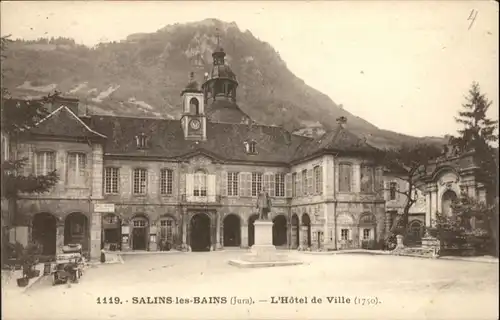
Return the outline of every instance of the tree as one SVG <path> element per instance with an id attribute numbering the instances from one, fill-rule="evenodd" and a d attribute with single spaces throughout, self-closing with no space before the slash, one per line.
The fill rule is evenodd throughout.
<path id="1" fill-rule="evenodd" d="M 498 140 L 498 120 L 493 120 L 487 117 L 487 113 L 492 103 L 480 90 L 479 84 L 474 82 L 469 91 L 469 95 L 465 98 L 467 102 L 462 105 L 463 111 L 458 111 L 458 117 L 455 117 L 456 122 L 463 125 L 462 129 L 458 130 L 458 136 L 451 136 L 449 140 L 450 144 L 458 148 L 461 152 L 474 151 L 474 155 L 476 162 L 480 169 L 477 179 L 485 185 L 488 197 L 488 203 L 491 205 L 495 203 L 494 199 L 497 194 L 498 176 L 498 149 L 491 145 Z"/>
<path id="2" fill-rule="evenodd" d="M 498 140 L 498 120 L 493 120 L 487 117 L 487 113 L 492 103 L 485 95 L 481 93 L 479 84 L 474 82 L 469 91 L 469 95 L 465 98 L 467 102 L 462 105 L 463 111 L 458 111 L 458 117 L 455 117 L 457 123 L 462 124 L 463 128 L 458 131 L 458 135 L 449 137 L 450 143 L 463 152 L 468 151 L 474 151 L 474 159 L 479 168 L 479 171 L 476 177 L 477 181 L 483 183 L 486 189 L 486 204 L 480 205 L 477 200 L 469 199 L 461 199 L 460 206 L 456 208 L 459 212 L 477 212 L 486 215 L 485 221 L 489 226 L 489 232 L 496 245 L 496 252 L 498 253 L 498 165 L 498 149 L 492 145 Z"/>
<path id="3" fill-rule="evenodd" d="M 406 236 L 409 219 L 409 211 L 418 199 L 418 182 L 421 174 L 426 172 L 426 167 L 431 160 L 437 158 L 442 152 L 440 148 L 433 144 L 419 143 L 415 145 L 409 144 L 404 144 L 398 148 L 384 150 L 382 156 L 378 159 L 381 159 L 383 165 L 394 172 L 396 172 L 398 177 L 405 182 L 407 186 L 406 190 L 395 189 L 393 191 L 402 195 L 405 197 L 405 203 L 402 214 L 393 226 L 389 235 L 386 240 L 389 245 L 394 244 L 396 235 Z"/>
<path id="4" fill-rule="evenodd" d="M 2 216 L 2 224 L 10 225 L 17 222 L 17 200 L 20 193 L 43 193 L 49 191 L 58 181 L 59 177 L 56 171 L 50 172 L 44 175 L 24 174 L 23 169 L 28 162 L 28 158 L 15 159 L 11 159 L 10 155 L 7 155 L 7 160 L 2 159 L 2 174 L 1 178 L 2 188 L 2 197 L 8 200 L 9 206 L 8 210 L 9 214 L 8 221 L 4 221 Z M 60 93 L 56 93 L 39 100 L 20 100 L 9 97 L 6 88 L 2 87 L 1 106 L 1 125 L 2 135 L 7 137 L 7 142 L 11 146 L 16 146 L 20 139 L 33 127 L 48 114 L 45 104 L 53 101 Z M 2 62 L 5 58 L 5 50 L 10 40 L 6 37 L 1 37 L 1 51 Z"/>
<path id="5" fill-rule="evenodd" d="M 498 219 L 495 213 L 498 209 L 496 205 L 490 205 L 469 196 L 463 192 L 460 198 L 452 204 L 453 215 L 437 214 L 435 226 L 429 230 L 432 233 L 440 240 L 442 247 L 441 252 L 457 250 L 464 252 L 464 250 L 473 252 L 476 254 L 492 254 L 498 256 Z"/>

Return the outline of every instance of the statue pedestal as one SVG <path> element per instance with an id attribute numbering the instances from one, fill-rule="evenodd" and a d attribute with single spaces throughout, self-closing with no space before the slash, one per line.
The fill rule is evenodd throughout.
<path id="1" fill-rule="evenodd" d="M 272 233 L 273 222 L 258 220 L 254 222 L 254 233 L 255 244 L 251 247 L 250 252 L 239 259 L 230 260 L 229 264 L 234 266 L 250 268 L 255 267 L 265 267 L 282 266 L 303 264 L 301 261 L 289 259 L 286 254 L 278 253 L 275 246 L 272 244 L 273 232 Z"/>

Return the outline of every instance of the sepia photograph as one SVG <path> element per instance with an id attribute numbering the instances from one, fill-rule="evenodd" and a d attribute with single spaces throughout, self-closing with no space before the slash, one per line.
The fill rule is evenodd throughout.
<path id="1" fill-rule="evenodd" d="M 187 319 L 281 319 L 494 320 L 499 318 L 499 155 L 498 144 L 499 94 L 499 3 L 494 1 L 4 1 L 0 2 L 1 40 L 1 281 L 2 320 Z"/>

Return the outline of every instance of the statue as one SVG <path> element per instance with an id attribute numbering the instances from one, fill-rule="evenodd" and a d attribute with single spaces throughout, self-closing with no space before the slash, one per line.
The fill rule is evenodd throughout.
<path id="1" fill-rule="evenodd" d="M 261 190 L 258 196 L 257 201 L 257 206 L 259 214 L 259 220 L 268 220 L 268 214 L 271 210 L 271 201 L 269 195 L 268 197 L 268 193 L 263 190 Z"/>

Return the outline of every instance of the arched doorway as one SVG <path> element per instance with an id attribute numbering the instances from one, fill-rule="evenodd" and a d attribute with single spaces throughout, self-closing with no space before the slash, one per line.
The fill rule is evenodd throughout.
<path id="1" fill-rule="evenodd" d="M 112 251 L 121 250 L 121 221 L 117 215 L 111 213 L 103 217 L 103 221 L 102 225 L 103 231 L 103 245 L 104 249 Z"/>
<path id="2" fill-rule="evenodd" d="M 305 212 L 302 216 L 302 224 L 304 235 L 304 245 L 309 248 L 312 244 L 311 233 L 311 221 L 309 215 L 306 213 Z"/>
<path id="3" fill-rule="evenodd" d="M 405 240 L 410 245 L 417 245 L 421 244 L 421 240 L 423 235 L 423 224 L 422 222 L 418 220 L 414 220 L 408 225 L 408 229 L 407 236 Z"/>
<path id="4" fill-rule="evenodd" d="M 233 214 L 229 214 L 224 218 L 223 223 L 223 245 L 229 247 L 235 247 L 240 246 L 241 242 L 241 237 L 240 219 L 237 215 Z"/>
<path id="5" fill-rule="evenodd" d="M 300 223 L 297 214 L 293 214 L 292 217 L 292 235 L 291 233 L 292 248 L 296 249 L 297 248 L 300 246 Z"/>
<path id="6" fill-rule="evenodd" d="M 148 246 L 148 239 L 149 221 L 147 217 L 143 215 L 136 215 L 131 221 L 132 227 L 132 231 L 131 244 L 132 250 L 147 250 Z"/>
<path id="7" fill-rule="evenodd" d="M 203 213 L 199 213 L 194 215 L 191 219 L 190 224 L 190 245 L 192 251 L 210 251 L 211 244 L 210 227 L 211 221 L 208 215 Z"/>
<path id="8" fill-rule="evenodd" d="M 75 212 L 68 215 L 65 220 L 64 235 L 64 245 L 73 244 L 82 244 L 82 251 L 88 251 L 89 248 L 88 243 L 89 227 L 88 220 L 87 216 L 79 212 Z"/>
<path id="9" fill-rule="evenodd" d="M 272 226 L 273 234 L 273 245 L 278 246 L 283 246 L 287 244 L 287 223 L 286 219 L 284 215 L 277 215 L 273 220 L 273 228 Z"/>
<path id="10" fill-rule="evenodd" d="M 451 190 L 448 190 L 443 194 L 442 199 L 442 214 L 445 216 L 452 216 L 453 212 L 452 211 L 451 205 L 457 200 L 457 196 L 455 192 Z"/>
<path id="11" fill-rule="evenodd" d="M 255 233 L 254 222 L 258 219 L 258 215 L 255 214 L 255 215 L 250 216 L 250 217 L 248 221 L 248 245 L 250 246 L 254 245 L 255 241 Z"/>
<path id="12" fill-rule="evenodd" d="M 57 220 L 56 217 L 49 213 L 38 213 L 33 217 L 32 230 L 32 240 L 42 246 L 42 255 L 55 255 L 56 253 Z"/>

